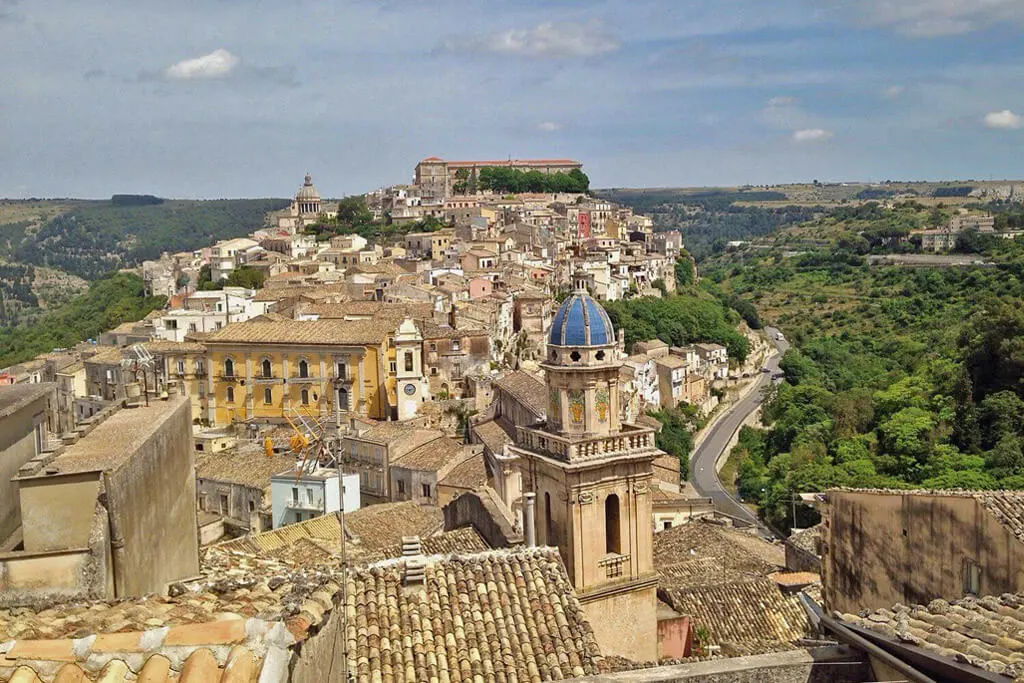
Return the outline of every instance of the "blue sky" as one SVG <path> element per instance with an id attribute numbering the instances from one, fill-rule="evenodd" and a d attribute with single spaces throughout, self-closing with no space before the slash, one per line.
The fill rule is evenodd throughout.
<path id="1" fill-rule="evenodd" d="M 127 191 L 178 197 L 286 196 L 292 194 L 308 169 L 324 196 L 339 196 L 410 180 L 416 161 L 431 154 L 448 158 L 570 157 L 582 159 L 595 187 L 677 186 L 865 179 L 1018 178 L 1024 129 L 1024 0 L 680 0 L 384 1 L 108 0 L 101 4 L 60 0 L 0 0 L 0 196 L 106 196 Z"/>

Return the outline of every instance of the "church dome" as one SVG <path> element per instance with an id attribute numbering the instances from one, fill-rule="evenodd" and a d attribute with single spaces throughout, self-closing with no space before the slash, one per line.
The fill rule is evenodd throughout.
<path id="1" fill-rule="evenodd" d="M 311 175 L 307 173 L 305 176 L 303 185 L 296 194 L 296 200 L 303 201 L 320 201 L 320 196 L 314 185 L 312 184 Z"/>
<path id="2" fill-rule="evenodd" d="M 606 346 L 616 344 L 616 339 L 612 323 L 607 313 L 599 303 L 586 293 L 577 291 L 565 300 L 557 312 L 552 323 L 548 344 L 558 346 Z"/>

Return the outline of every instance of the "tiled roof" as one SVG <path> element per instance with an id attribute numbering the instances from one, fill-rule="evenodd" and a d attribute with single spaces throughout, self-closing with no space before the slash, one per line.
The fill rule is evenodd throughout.
<path id="1" fill-rule="evenodd" d="M 542 381 L 523 371 L 514 371 L 495 381 L 494 385 L 507 392 L 517 399 L 536 415 L 545 416 L 548 404 L 547 386 Z"/>
<path id="2" fill-rule="evenodd" d="M 712 585 L 688 588 L 659 588 L 659 596 L 678 612 L 691 617 L 696 628 L 707 628 L 710 643 L 779 642 L 793 642 L 808 635 L 809 625 L 807 616 L 796 595 L 784 595 L 772 580 L 761 578 L 734 582 L 718 582 Z"/>
<path id="3" fill-rule="evenodd" d="M 429 537 L 440 531 L 443 525 L 443 516 L 439 508 L 428 506 L 422 506 L 410 501 L 367 506 L 357 511 L 346 515 L 346 529 L 349 534 L 356 536 L 363 547 L 370 549 L 379 549 L 401 543 L 402 537 L 409 536 Z"/>
<path id="4" fill-rule="evenodd" d="M 794 530 L 788 538 L 788 540 L 792 545 L 816 556 L 820 556 L 820 548 L 819 546 L 823 528 L 821 523 L 805 529 Z"/>
<path id="5" fill-rule="evenodd" d="M 600 653 L 591 627 L 572 588 L 556 550 L 546 548 L 494 552 L 426 561 L 423 588 L 409 591 L 403 587 L 404 562 L 386 563 L 353 573 L 349 581 L 349 607 L 352 617 L 348 622 L 349 656 L 355 679 L 417 683 L 421 681 L 538 681 L 557 680 L 599 673 Z"/>
<path id="6" fill-rule="evenodd" d="M 284 321 L 280 322 L 250 321 L 232 323 L 213 333 L 204 340 L 206 344 L 227 343 L 303 344 L 312 345 L 378 344 L 385 338 L 390 330 L 372 320 L 347 321 L 343 320 L 316 320 L 314 321 Z"/>
<path id="7" fill-rule="evenodd" d="M 263 489 L 270 485 L 270 477 L 295 466 L 296 461 L 294 455 L 275 455 L 268 458 L 261 448 L 242 448 L 225 450 L 215 454 L 197 455 L 195 464 L 197 477 L 207 479 L 244 485 L 253 488 Z"/>
<path id="8" fill-rule="evenodd" d="M 993 491 L 949 490 L 932 490 L 920 489 L 910 490 L 888 489 L 863 489 L 837 488 L 832 491 L 867 494 L 911 496 L 968 497 L 976 500 L 1019 540 L 1024 541 L 1024 491 L 1007 490 Z"/>
<path id="9" fill-rule="evenodd" d="M 151 353 L 201 353 L 206 350 L 203 344 L 195 342 L 180 342 L 161 340 L 146 342 L 144 345 Z"/>
<path id="10" fill-rule="evenodd" d="M 483 443 L 492 454 L 501 454 L 505 444 L 513 443 L 514 440 L 511 434 L 505 431 L 498 420 L 492 419 L 472 425 L 471 429 Z"/>
<path id="11" fill-rule="evenodd" d="M 47 680 L 56 683 L 118 683 L 132 681 L 152 683 L 240 683 L 258 680 L 273 683 L 286 681 L 287 667 L 271 664 L 264 669 L 262 656 L 245 645 L 247 622 L 243 619 L 191 626 L 175 627 L 163 634 L 159 628 L 145 632 L 97 636 L 89 645 L 68 640 L 40 641 L 18 641 L 0 646 L 0 681 L 12 683 L 40 683 Z M 2 648 L 9 647 L 7 654 Z"/>
<path id="12" fill-rule="evenodd" d="M 483 453 L 478 453 L 452 469 L 450 473 L 439 482 L 440 485 L 455 488 L 472 490 L 487 484 L 488 478 L 486 466 Z"/>
<path id="13" fill-rule="evenodd" d="M 391 465 L 421 471 L 437 471 L 462 455 L 463 444 L 448 436 L 441 436 L 418 447 L 396 458 L 392 456 Z"/>
<path id="14" fill-rule="evenodd" d="M 844 621 L 876 632 L 888 638 L 917 646 L 937 655 L 968 663 L 985 670 L 1019 680 L 1024 674 L 1024 594 L 1005 594 L 1000 597 L 965 598 L 951 602 L 937 599 L 925 606 L 919 605 L 912 607 L 897 605 L 891 609 L 880 609 L 862 616 L 847 614 L 840 616 Z"/>
<path id="15" fill-rule="evenodd" d="M 421 551 L 423 555 L 437 555 L 470 554 L 485 551 L 490 549 L 485 541 L 473 527 L 465 527 L 434 536 L 421 539 Z M 402 543 L 381 548 L 380 553 L 383 558 L 397 558 L 402 556 L 403 552 Z"/>
<path id="16" fill-rule="evenodd" d="M 655 567 L 663 567 L 700 558 L 714 558 L 725 569 L 755 576 L 764 576 L 785 565 L 784 549 L 753 536 L 699 520 L 689 522 L 655 533 L 653 548 Z"/>

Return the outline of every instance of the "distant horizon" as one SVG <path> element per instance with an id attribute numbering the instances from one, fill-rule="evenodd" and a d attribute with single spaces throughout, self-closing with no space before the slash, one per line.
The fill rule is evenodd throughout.
<path id="1" fill-rule="evenodd" d="M 152 196 L 167 201 L 221 201 L 244 200 L 291 200 L 293 196 L 256 195 L 248 196 L 209 196 L 203 197 L 167 196 L 152 192 L 113 192 L 108 195 L 92 197 L 78 196 L 28 197 L 0 197 L 0 202 L 14 202 L 29 203 L 35 201 L 46 201 L 50 202 L 69 201 L 95 202 L 108 201 L 115 195 Z M 781 188 L 813 185 L 813 180 L 807 181 L 771 183 L 746 183 L 730 185 L 672 185 L 592 187 L 590 191 L 596 193 L 603 191 L 626 191 L 702 190 L 754 188 Z M 972 179 L 937 179 L 909 180 L 889 179 L 880 181 L 856 180 L 819 180 L 819 185 L 844 185 L 849 186 L 864 185 L 869 186 L 891 184 L 907 185 L 920 184 L 964 184 L 971 183 L 989 185 L 1024 183 L 1024 179 L 1003 178 L 990 180 Z M 323 196 L 321 201 L 330 202 L 339 201 L 350 195 L 343 196 Z M 364 195 L 379 188 L 375 188 L 355 195 Z M 943 199 L 956 199 L 951 196 Z"/>

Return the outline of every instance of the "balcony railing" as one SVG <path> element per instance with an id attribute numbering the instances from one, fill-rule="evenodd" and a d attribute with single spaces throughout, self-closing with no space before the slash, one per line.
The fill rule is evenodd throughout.
<path id="1" fill-rule="evenodd" d="M 579 439 L 561 436 L 535 428 L 517 427 L 518 435 L 518 442 L 529 449 L 550 454 L 567 461 L 572 461 L 611 456 L 622 453 L 646 449 L 654 447 L 654 429 L 623 425 L 623 429 L 617 434 L 606 436 L 598 436 Z"/>
<path id="2" fill-rule="evenodd" d="M 621 577 L 624 572 L 624 568 L 630 559 L 630 555 L 624 555 L 613 553 L 609 553 L 598 561 L 598 566 L 604 570 L 606 578 L 614 578 Z"/>
<path id="3" fill-rule="evenodd" d="M 323 506 L 318 504 L 291 499 L 286 502 L 286 508 L 298 511 L 316 511 L 323 512 Z"/>

